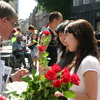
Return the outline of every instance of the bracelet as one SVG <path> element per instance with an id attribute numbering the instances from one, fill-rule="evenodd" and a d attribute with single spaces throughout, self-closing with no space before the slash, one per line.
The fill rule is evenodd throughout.
<path id="1" fill-rule="evenodd" d="M 9 80 L 12 84 L 13 81 L 11 76 L 10 75 Z"/>

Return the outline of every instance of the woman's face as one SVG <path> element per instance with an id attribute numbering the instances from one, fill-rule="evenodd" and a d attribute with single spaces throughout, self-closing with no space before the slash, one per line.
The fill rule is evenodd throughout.
<path id="1" fill-rule="evenodd" d="M 65 41 L 66 37 L 66 35 L 62 32 L 60 32 L 59 35 L 59 39 L 64 46 L 67 46 L 67 42 Z"/>
<path id="2" fill-rule="evenodd" d="M 71 51 L 76 51 L 76 49 L 78 45 L 78 41 L 77 40 L 73 35 L 74 34 L 68 33 L 67 32 L 65 42 L 67 42 L 67 46 L 70 52 Z"/>

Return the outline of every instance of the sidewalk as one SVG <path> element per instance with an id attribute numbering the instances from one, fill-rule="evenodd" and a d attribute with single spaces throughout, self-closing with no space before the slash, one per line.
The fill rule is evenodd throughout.
<path id="1" fill-rule="evenodd" d="M 6 87 L 7 91 L 10 91 L 8 92 L 13 91 L 17 91 L 18 94 L 21 94 L 21 92 L 25 91 L 27 86 L 27 83 L 23 82 L 14 82 L 12 83 L 8 83 Z"/>

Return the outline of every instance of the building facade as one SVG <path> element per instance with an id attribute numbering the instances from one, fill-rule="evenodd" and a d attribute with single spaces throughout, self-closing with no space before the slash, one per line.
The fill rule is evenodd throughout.
<path id="1" fill-rule="evenodd" d="M 68 18 L 72 20 L 81 19 L 85 19 L 89 21 L 93 26 L 96 31 L 99 29 L 100 29 L 100 0 L 72 0 L 70 14 L 70 18 Z"/>

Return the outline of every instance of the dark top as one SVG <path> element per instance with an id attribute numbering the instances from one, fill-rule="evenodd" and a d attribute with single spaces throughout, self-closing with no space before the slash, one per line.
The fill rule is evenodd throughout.
<path id="1" fill-rule="evenodd" d="M 38 40 L 38 34 L 34 33 L 32 33 L 31 38 L 31 42 L 33 42 L 33 38 L 36 34 L 35 42 L 36 40 L 37 42 L 36 42 L 32 45 L 37 45 L 37 44 Z"/>
<path id="2" fill-rule="evenodd" d="M 57 48 L 56 39 L 56 35 L 54 35 L 54 34 L 48 27 L 48 30 L 51 34 L 51 40 L 46 51 L 47 52 L 49 52 L 49 56 L 47 57 L 51 58 L 51 59 L 48 64 L 48 66 L 50 66 L 54 64 L 55 62 L 56 64 L 57 58 Z"/>
<path id="3" fill-rule="evenodd" d="M 71 65 L 71 61 L 72 63 L 74 56 L 75 58 L 75 52 L 71 52 L 69 51 L 63 55 L 60 59 L 61 60 L 57 61 L 57 64 L 62 67 L 62 70 L 65 66 L 66 68 L 70 63 Z"/>

